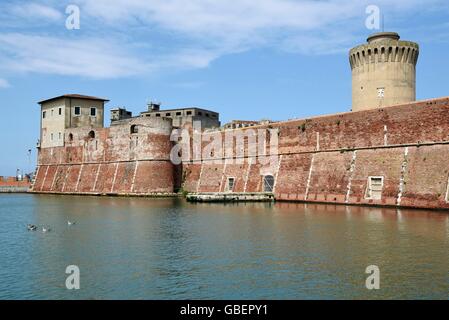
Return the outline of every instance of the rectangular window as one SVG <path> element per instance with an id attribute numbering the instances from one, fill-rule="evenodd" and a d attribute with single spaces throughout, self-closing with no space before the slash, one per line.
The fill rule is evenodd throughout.
<path id="1" fill-rule="evenodd" d="M 59 139 L 60 141 L 62 136 L 60 132 L 59 131 Z"/>
<path id="2" fill-rule="evenodd" d="M 90 114 L 93 118 L 94 117 L 96 116 L 96 111 L 98 110 L 94 107 L 91 107 L 90 110 Z"/>
<path id="3" fill-rule="evenodd" d="M 365 199 L 366 198 L 367 199 L 377 200 L 381 200 L 382 196 L 382 192 L 384 183 L 384 177 L 370 177 L 368 178 L 368 182 Z"/>
<path id="4" fill-rule="evenodd" d="M 51 141 L 53 141 L 53 133 L 51 133 Z"/>
<path id="5" fill-rule="evenodd" d="M 79 106 L 75 106 L 77 107 L 74 107 L 74 115 L 79 116 L 77 115 L 81 115 L 81 108 Z"/>
<path id="6" fill-rule="evenodd" d="M 188 115 L 192 115 L 192 111 L 187 111 L 186 114 Z"/>
<path id="7" fill-rule="evenodd" d="M 161 114 L 157 113 L 159 114 L 156 114 L 156 117 L 161 117 Z"/>
<path id="8" fill-rule="evenodd" d="M 59 115 L 62 115 L 62 108 L 59 108 L 58 111 Z"/>
<path id="9" fill-rule="evenodd" d="M 379 99 L 383 99 L 385 96 L 385 88 L 383 87 L 379 87 L 381 88 L 377 88 L 377 94 Z"/>
<path id="10" fill-rule="evenodd" d="M 47 118 L 46 117 L 46 111 L 43 111 L 42 116 L 43 119 Z"/>
<path id="11" fill-rule="evenodd" d="M 272 175 L 268 175 L 263 177 L 263 184 L 264 192 L 272 193 L 274 188 L 274 178 Z"/>
<path id="12" fill-rule="evenodd" d="M 166 113 L 167 118 L 168 117 L 171 116 L 171 113 Z"/>
<path id="13" fill-rule="evenodd" d="M 231 177 L 230 177 L 228 178 L 227 179 L 226 192 L 233 192 L 235 183 L 235 178 Z"/>
<path id="14" fill-rule="evenodd" d="M 448 202 L 449 204 L 449 178 L 448 181 L 447 187 L 446 198 L 446 202 Z"/>
<path id="15" fill-rule="evenodd" d="M 183 114 L 180 112 L 176 112 L 176 116 L 181 116 Z"/>

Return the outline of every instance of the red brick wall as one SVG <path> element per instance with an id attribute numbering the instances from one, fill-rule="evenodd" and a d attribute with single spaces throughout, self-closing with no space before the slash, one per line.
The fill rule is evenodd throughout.
<path id="1" fill-rule="evenodd" d="M 305 200 L 305 196 L 307 188 L 307 183 L 313 154 L 297 154 L 295 155 L 287 155 L 283 156 L 278 176 L 278 182 L 275 190 L 279 199 L 292 200 Z"/>
<path id="2" fill-rule="evenodd" d="M 200 175 L 202 165 L 199 163 L 190 164 L 188 163 L 184 163 L 183 166 L 183 177 L 182 182 L 183 186 L 183 190 L 190 192 L 195 192 L 197 191 L 198 183 Z"/>
<path id="3" fill-rule="evenodd" d="M 397 205 L 427 208 L 449 208 L 445 198 L 448 186 L 449 170 L 449 98 L 433 100 L 375 110 L 341 114 L 277 123 L 240 130 L 279 129 L 279 154 L 281 161 L 278 169 L 273 174 L 276 178 L 275 196 L 277 200 L 323 202 L 350 204 Z M 184 185 L 184 189 L 191 192 L 205 192 L 224 192 L 227 177 L 236 177 L 235 192 L 263 192 L 262 179 L 267 170 L 255 160 L 250 166 L 249 158 L 245 157 L 243 164 L 214 164 L 206 159 L 202 164 L 185 164 L 186 171 Z M 384 176 L 384 184 L 381 200 L 371 200 L 365 199 L 369 176 Z"/>
<path id="4" fill-rule="evenodd" d="M 406 185 L 401 203 L 401 205 L 409 206 L 430 207 L 443 207 L 448 208 L 448 204 L 445 200 L 449 176 L 449 145 L 439 145 L 435 146 L 410 148 L 409 152 L 407 169 L 405 175 Z"/>
<path id="5" fill-rule="evenodd" d="M 138 194 L 172 193 L 174 188 L 174 167 L 169 158 L 169 154 L 172 147 L 170 140 L 171 124 L 169 120 L 138 118 L 127 124 L 119 125 L 108 128 L 75 128 L 66 130 L 65 147 L 49 148 L 42 148 L 39 153 L 37 176 L 33 191 L 38 192 L 61 193 L 100 194 Z M 132 134 L 129 127 L 134 124 L 138 126 L 139 130 L 137 134 Z M 93 129 L 95 133 L 95 138 L 89 138 L 88 134 Z M 73 140 L 68 139 L 71 133 Z"/>
<path id="6" fill-rule="evenodd" d="M 182 182 L 182 189 L 189 192 L 224 192 L 228 176 L 236 178 L 234 192 L 263 192 L 263 175 L 271 174 L 276 178 L 274 194 L 277 200 L 322 202 L 350 204 L 397 205 L 428 208 L 449 208 L 446 198 L 449 173 L 449 98 L 444 98 L 375 110 L 348 113 L 275 123 L 268 125 L 236 130 L 242 133 L 249 133 L 259 129 L 279 129 L 279 164 L 270 167 L 248 157 L 248 143 L 245 144 L 245 156 L 241 162 L 185 161 L 182 165 L 182 170 L 176 169 L 168 158 L 172 145 L 169 138 L 172 127 L 161 119 L 155 122 L 144 119 L 136 120 L 141 126 L 137 135 L 130 134 L 128 125 L 114 126 L 110 128 L 96 129 L 96 139 L 86 138 L 88 128 L 73 129 L 74 141 L 66 141 L 66 147 L 42 149 L 39 158 L 39 168 L 34 190 L 38 192 L 61 192 L 107 194 L 137 194 L 170 193 Z M 381 200 L 365 200 L 368 176 L 383 176 L 384 184 Z M 223 155 L 218 154 L 213 156 L 223 161 Z M 203 142 L 203 149 L 207 146 L 208 142 Z M 213 135 L 205 132 L 204 137 Z"/>
<path id="7" fill-rule="evenodd" d="M 31 183 L 26 177 L 22 180 L 18 182 L 16 177 L 6 177 L 0 176 L 0 187 L 28 187 L 32 184 Z"/>

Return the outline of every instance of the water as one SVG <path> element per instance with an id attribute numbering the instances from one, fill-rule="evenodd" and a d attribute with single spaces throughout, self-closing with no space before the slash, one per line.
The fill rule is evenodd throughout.
<path id="1" fill-rule="evenodd" d="M 447 299 L 449 286 L 449 214 L 440 212 L 335 206 L 278 203 L 274 204 L 190 204 L 177 199 L 108 198 L 34 195 L 0 195 L 0 299 L 393 299 Z M 378 265 L 381 272 L 381 290 L 368 291 L 365 286 L 365 268 L 370 265 Z M 65 270 L 68 265 L 77 265 L 81 272 L 81 290 L 70 291 L 65 288 Z M 30 232 L 25 228 L 28 223 L 52 227 L 51 233 Z M 67 220 L 76 221 L 76 225 L 68 227 Z"/>

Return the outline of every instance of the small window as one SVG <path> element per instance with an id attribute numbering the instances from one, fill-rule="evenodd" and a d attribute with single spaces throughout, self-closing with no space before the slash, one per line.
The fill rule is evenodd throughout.
<path id="1" fill-rule="evenodd" d="M 53 141 L 53 133 L 51 133 L 51 141 Z"/>
<path id="2" fill-rule="evenodd" d="M 369 199 L 376 200 L 381 200 L 382 196 L 382 192 L 384 183 L 384 178 L 382 177 L 370 177 L 368 178 L 368 182 L 365 199 Z"/>
<path id="3" fill-rule="evenodd" d="M 52 109 L 51 112 L 51 116 L 55 115 L 54 114 L 54 109 Z"/>
<path id="4" fill-rule="evenodd" d="M 226 192 L 233 192 L 235 183 L 235 178 L 231 177 L 230 177 L 228 178 L 227 179 Z"/>
<path id="5" fill-rule="evenodd" d="M 381 87 L 379 88 L 377 88 L 377 94 L 379 99 L 383 99 L 385 96 L 385 88 Z"/>
<path id="6" fill-rule="evenodd" d="M 176 112 L 176 116 L 181 116 L 182 114 L 182 112 Z"/>
<path id="7" fill-rule="evenodd" d="M 73 141 L 73 135 L 71 132 L 69 135 L 69 141 Z"/>
<path id="8" fill-rule="evenodd" d="M 96 117 L 97 109 L 95 107 L 91 107 L 90 110 L 90 114 L 92 117 Z"/>
<path id="9" fill-rule="evenodd" d="M 205 117 L 209 117 L 209 113 L 204 114 L 207 116 Z"/>
<path id="10" fill-rule="evenodd" d="M 202 112 L 200 110 L 198 113 L 199 116 L 202 116 Z"/>
<path id="11" fill-rule="evenodd" d="M 274 178 L 272 175 L 268 175 L 263 177 L 263 184 L 264 192 L 270 193 L 273 192 L 274 188 Z"/>
<path id="12" fill-rule="evenodd" d="M 133 134 L 137 134 L 138 132 L 138 126 L 136 125 L 132 125 L 130 129 L 130 133 Z"/>
<path id="13" fill-rule="evenodd" d="M 171 116 L 171 113 L 166 113 L 166 116 L 169 117 Z"/>
<path id="14" fill-rule="evenodd" d="M 61 132 L 59 132 L 58 136 L 59 140 L 61 140 L 62 136 Z"/>
<path id="15" fill-rule="evenodd" d="M 95 132 L 94 131 L 90 131 L 88 135 L 90 137 L 88 138 L 94 139 L 95 137 Z"/>
<path id="16" fill-rule="evenodd" d="M 81 109 L 78 105 L 77 107 L 74 107 L 74 115 L 81 115 Z"/>
<path id="17" fill-rule="evenodd" d="M 157 117 L 161 117 L 161 114 L 157 113 L 156 116 Z"/>
<path id="18" fill-rule="evenodd" d="M 448 178 L 447 190 L 446 195 L 446 200 L 445 198 L 446 202 L 448 202 L 449 204 L 449 180 Z"/>
<path id="19" fill-rule="evenodd" d="M 46 117 L 46 111 L 43 111 L 42 116 L 43 119 L 47 118 Z"/>
<path id="20" fill-rule="evenodd" d="M 192 115 L 192 111 L 187 111 L 186 114 L 188 115 Z"/>
<path id="21" fill-rule="evenodd" d="M 58 114 L 61 115 L 62 115 L 62 110 L 61 106 L 58 110 Z"/>

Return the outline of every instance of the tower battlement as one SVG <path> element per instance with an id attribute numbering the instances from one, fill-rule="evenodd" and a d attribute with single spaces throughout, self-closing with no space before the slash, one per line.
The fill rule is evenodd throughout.
<path id="1" fill-rule="evenodd" d="M 402 41 L 397 33 L 391 32 L 383 32 L 371 35 L 367 40 L 366 44 L 360 45 L 350 50 L 349 56 L 349 60 L 352 72 L 352 89 L 353 101 L 352 110 L 357 111 L 378 108 L 390 105 L 412 102 L 416 100 L 416 67 L 419 55 L 419 44 L 409 41 Z"/>
<path id="2" fill-rule="evenodd" d="M 371 36 L 367 39 L 368 43 L 351 49 L 350 54 L 350 64 L 352 69 L 371 63 L 378 63 L 395 62 L 410 63 L 416 66 L 419 54 L 419 45 L 416 43 L 408 41 L 403 41 L 399 40 L 399 35 L 396 33 L 379 33 Z"/>

